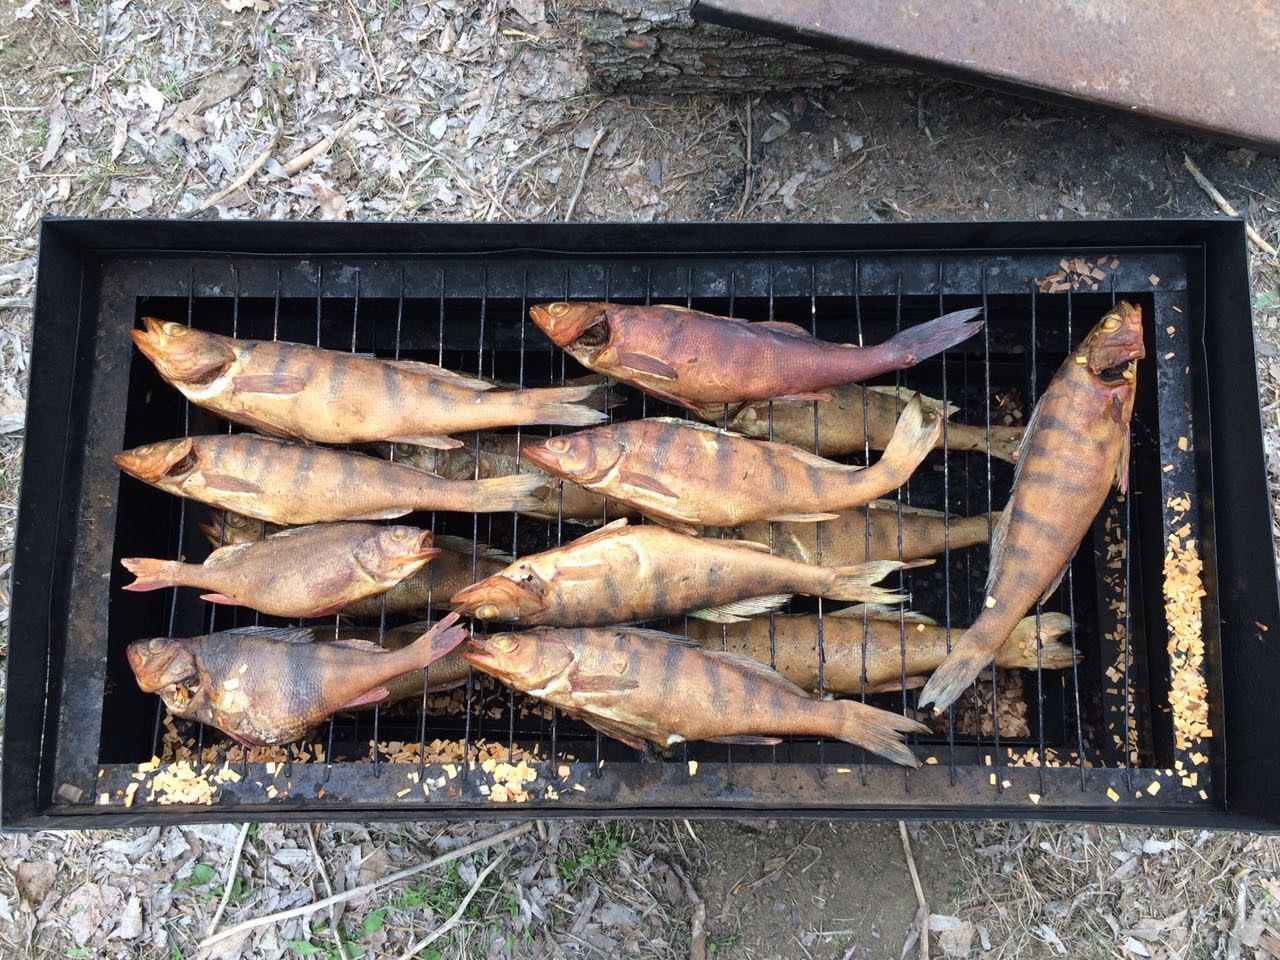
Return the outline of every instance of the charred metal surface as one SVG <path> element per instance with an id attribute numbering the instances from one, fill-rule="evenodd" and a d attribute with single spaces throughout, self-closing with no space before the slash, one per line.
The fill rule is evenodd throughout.
<path id="1" fill-rule="evenodd" d="M 1063 3 L 1010 3 L 1005 0 L 961 0 L 949 4 L 916 0 L 773 0 L 694 0 L 694 18 L 830 48 L 871 60 L 900 64 L 1039 98 L 1083 104 L 1152 119 L 1269 151 L 1280 151 L 1280 100 L 1269 94 L 1280 49 L 1280 6 L 1270 0 L 1244 0 L 1221 6 L 1190 0 L 1069 0 Z"/>

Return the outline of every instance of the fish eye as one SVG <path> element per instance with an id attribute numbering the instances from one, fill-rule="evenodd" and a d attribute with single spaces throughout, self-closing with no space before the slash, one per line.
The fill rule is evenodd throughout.
<path id="1" fill-rule="evenodd" d="M 570 441 L 564 438 L 557 437 L 548 440 L 545 445 L 547 449 L 555 453 L 565 453 L 569 451 L 570 447 Z"/>
<path id="2" fill-rule="evenodd" d="M 554 318 L 564 317 L 569 311 L 571 305 L 566 302 L 556 302 L 549 305 L 547 308 L 548 313 Z"/>
<path id="3" fill-rule="evenodd" d="M 164 638 L 152 638 L 148 644 L 148 649 L 152 652 L 159 652 L 165 648 L 167 644 L 167 640 Z"/>
<path id="4" fill-rule="evenodd" d="M 150 445 L 145 445 L 136 449 L 135 453 L 140 456 L 148 455 L 153 452 L 154 448 Z"/>
<path id="5" fill-rule="evenodd" d="M 505 633 L 492 636 L 489 640 L 490 645 L 496 650 L 501 653 L 509 653 L 514 651 L 517 647 L 518 643 L 514 635 L 509 633 Z"/>
<path id="6" fill-rule="evenodd" d="M 1117 330 L 1121 324 L 1120 318 L 1115 314 L 1109 314 L 1102 320 L 1102 329 L 1109 332 Z"/>
<path id="7" fill-rule="evenodd" d="M 491 603 L 486 603 L 477 608 L 474 615 L 477 619 L 485 620 L 498 618 L 500 612 L 497 606 Z"/>
<path id="8" fill-rule="evenodd" d="M 167 335 L 173 337 L 180 337 L 188 334 L 189 330 L 185 325 L 172 322 L 166 322 L 162 327 L 162 331 Z"/>
<path id="9" fill-rule="evenodd" d="M 390 529 L 390 538 L 396 542 L 403 541 L 409 534 L 408 528 L 403 526 L 397 526 Z"/>

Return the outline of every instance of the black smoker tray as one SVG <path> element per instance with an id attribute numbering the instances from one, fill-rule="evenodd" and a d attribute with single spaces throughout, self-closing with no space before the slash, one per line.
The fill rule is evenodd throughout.
<path id="1" fill-rule="evenodd" d="M 679 224 L 555 225 L 206 222 L 49 220 L 42 225 L 24 468 L 14 575 L 0 818 L 4 828 L 106 827 L 206 820 L 568 816 L 1014 817 L 1273 829 L 1280 823 L 1280 758 L 1271 733 L 1275 689 L 1280 689 L 1280 623 L 1250 319 L 1245 236 L 1239 220 L 940 224 Z M 1141 304 L 1148 325 L 1148 357 L 1140 367 L 1130 498 L 1111 498 L 1047 610 L 1070 610 L 1081 663 L 1073 670 L 1021 674 L 1026 726 L 1001 732 L 999 713 L 972 691 L 967 702 L 989 722 L 964 726 L 954 710 L 944 727 L 914 743 L 926 765 L 915 772 L 882 763 L 845 744 L 799 739 L 768 749 L 691 743 L 666 755 L 637 753 L 557 714 L 544 715 L 478 674 L 458 716 L 423 715 L 420 705 L 340 716 L 317 734 L 326 762 L 236 765 L 240 780 L 221 784 L 213 805 L 161 805 L 133 776 L 160 746 L 157 700 L 138 691 L 122 655 L 128 641 L 168 633 L 187 635 L 252 622 L 252 613 L 208 608 L 189 591 L 124 594 L 119 556 L 205 556 L 196 525 L 204 510 L 122 476 L 110 460 L 123 447 L 227 426 L 184 402 L 133 349 L 127 333 L 147 313 L 242 337 L 273 337 L 420 359 L 539 386 L 582 372 L 525 319 L 528 303 L 561 298 L 680 303 L 715 312 L 796 321 L 827 339 L 881 341 L 900 326 L 973 304 L 987 307 L 986 333 L 885 383 L 917 388 L 958 405 L 957 422 L 987 424 L 1010 408 L 1027 412 L 1071 346 L 1121 296 Z M 458 739 L 470 758 L 481 739 L 538 751 L 529 803 L 492 802 L 483 769 L 380 760 L 370 742 Z M 933 454 L 898 495 L 902 503 L 967 514 L 1005 503 L 1012 468 L 979 453 Z M 987 550 L 957 550 L 904 578 L 914 607 L 961 628 L 980 604 Z M 1202 659 L 1169 655 L 1163 568 L 1169 535 L 1195 541 L 1203 564 Z M 438 530 L 528 552 L 577 536 L 577 528 L 520 517 L 415 516 Z M 1174 673 L 1206 687 L 1211 734 L 1178 745 L 1168 700 Z M 1035 284 L 1077 257 L 1105 265 L 1103 281 L 1046 293 Z M 630 392 L 617 417 L 671 412 Z M 185 724 L 182 733 L 224 755 L 221 735 Z M 885 709 L 914 709 L 914 691 L 875 699 Z"/>

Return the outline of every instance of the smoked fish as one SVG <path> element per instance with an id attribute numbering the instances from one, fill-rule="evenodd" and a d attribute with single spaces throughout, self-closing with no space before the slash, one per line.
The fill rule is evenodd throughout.
<path id="1" fill-rule="evenodd" d="M 972 683 L 1034 603 L 1052 594 L 1113 485 L 1125 494 L 1129 470 L 1130 426 L 1136 391 L 1136 367 L 1145 354 L 1141 310 L 1123 300 L 1109 310 L 1059 368 L 1035 408 L 1020 451 L 1010 500 L 993 534 L 983 610 L 921 692 L 921 705 L 932 704 L 938 713 L 946 709 Z"/>
<path id="2" fill-rule="evenodd" d="M 173 714 L 212 725 L 244 745 L 270 745 L 291 742 L 336 712 L 379 702 L 389 696 L 385 684 L 397 677 L 425 668 L 455 648 L 468 635 L 465 629 L 456 625 L 457 615 L 452 613 L 407 647 L 392 651 L 362 640 L 350 639 L 313 643 L 310 630 L 296 628 L 247 627 L 191 638 L 157 638 L 135 641 L 126 650 L 128 661 L 143 692 L 157 692 Z"/>
<path id="3" fill-rule="evenodd" d="M 730 410 L 726 425 L 724 404 L 700 408 L 696 413 L 701 420 L 753 437 L 790 443 L 826 456 L 863 453 L 867 449 L 883 450 L 890 440 L 901 411 L 912 398 L 918 395 L 927 406 L 943 409 L 948 419 L 958 409 L 906 388 L 850 384 L 829 389 L 830 401 L 816 404 L 791 401 L 773 401 L 771 438 L 769 402 L 755 402 Z M 986 426 L 955 423 L 948 420 L 934 449 L 986 453 Z M 991 429 L 991 456 L 1014 464 L 1025 428 L 992 424 Z M 818 417 L 817 446 L 815 450 L 815 409 Z"/>
<path id="4" fill-rule="evenodd" d="M 783 736 L 815 736 L 842 739 L 908 767 L 920 764 L 901 737 L 928 729 L 914 720 L 851 700 L 816 699 L 775 672 L 749 658 L 732 653 L 708 651 L 683 639 L 654 631 L 631 628 L 562 629 L 540 628 L 524 632 L 474 636 L 461 655 L 466 661 L 516 689 L 546 701 L 606 734 L 640 750 L 646 740 L 664 747 L 691 740 L 770 745 Z"/>
<path id="5" fill-rule="evenodd" d="M 456 447 L 462 444 L 446 434 L 527 424 L 592 425 L 608 419 L 604 413 L 579 404 L 597 392 L 597 386 L 505 390 L 425 362 L 379 358 L 289 342 L 234 339 L 146 316 L 143 330 L 131 330 L 134 341 L 165 379 L 193 403 L 262 433 L 324 443 L 342 444 L 389 440 L 439 447 Z"/>
<path id="6" fill-rule="evenodd" d="M 535 508 L 538 502 L 531 495 L 542 481 L 538 477 L 517 476 L 465 482 L 444 479 L 413 468 L 355 452 L 294 444 L 249 434 L 218 435 L 189 437 L 147 445 L 117 454 L 114 462 L 128 474 L 171 493 L 275 524 L 296 525 L 343 520 L 394 519 L 416 510 L 441 510 L 467 512 L 501 512 Z"/>
<path id="7" fill-rule="evenodd" d="M 262 541 L 220 547 L 201 564 L 150 558 L 123 558 L 121 564 L 138 578 L 123 589 L 139 592 L 177 586 L 194 587 L 210 591 L 201 598 L 217 604 L 242 605 L 272 616 L 312 618 L 330 614 L 361 600 L 384 592 L 416 572 L 441 551 L 432 546 L 432 532 L 408 526 L 382 526 L 363 523 L 315 524 L 284 530 Z"/>
<path id="8" fill-rule="evenodd" d="M 890 560 L 845 567 L 819 567 L 769 555 L 768 547 L 748 541 L 696 538 L 656 525 L 630 526 L 624 517 L 563 546 L 517 560 L 505 570 L 453 595 L 454 609 L 481 620 L 500 620 L 524 625 L 599 626 L 685 614 L 728 623 L 779 606 L 796 593 L 870 602 L 901 602 L 905 596 L 871 585 L 907 565 Z"/>
<path id="9" fill-rule="evenodd" d="M 904 410 L 893 439 L 878 462 L 867 468 L 838 464 L 791 445 L 751 439 L 710 426 L 669 418 L 654 418 L 597 427 L 525 446 L 525 456 L 552 474 L 627 503 L 647 517 L 693 533 L 699 525 L 730 527 L 761 520 L 812 522 L 834 518 L 838 511 L 852 509 L 903 485 L 932 448 L 941 429 L 940 414 L 914 399 Z"/>
<path id="10" fill-rule="evenodd" d="M 918 687 L 947 657 L 947 630 L 921 614 L 872 605 L 860 605 L 826 613 L 822 621 L 823 666 L 821 684 L 824 693 L 855 695 L 863 693 L 863 653 L 865 644 L 866 693 L 899 692 L 905 675 L 907 688 Z M 1009 669 L 1066 669 L 1074 662 L 1071 647 L 1056 639 L 1070 630 L 1070 618 L 1061 613 L 1045 613 L 1040 616 L 1039 660 L 1036 647 L 1037 624 L 1034 615 L 1022 619 L 996 654 L 996 666 Z M 807 690 L 819 690 L 818 617 L 814 614 L 776 616 L 773 621 L 774 639 L 772 651 L 774 668 L 790 681 Z M 707 648 L 741 654 L 766 664 L 771 662 L 770 627 L 768 618 L 760 617 L 726 626 L 691 619 L 687 624 L 687 636 Z"/>
<path id="11" fill-rule="evenodd" d="M 1000 514 L 947 518 L 943 512 L 899 504 L 893 500 L 873 500 L 862 507 L 841 513 L 823 524 L 754 522 L 733 529 L 730 533 L 736 537 L 772 546 L 775 554 L 805 563 L 838 566 L 881 560 L 915 560 L 942 554 L 945 549 L 956 550 L 988 542 L 990 531 Z M 899 509 L 901 513 L 901 557 L 899 553 Z M 714 536 L 719 531 L 703 530 L 703 536 Z"/>
<path id="12" fill-rule="evenodd" d="M 599 302 L 558 302 L 531 306 L 530 316 L 553 342 L 591 370 L 621 380 L 663 400 L 693 408 L 709 404 L 731 404 L 785 397 L 807 400 L 828 399 L 828 389 L 908 367 L 956 345 L 981 331 L 982 322 L 971 322 L 982 313 L 981 308 L 961 310 L 903 330 L 885 343 L 867 347 L 821 341 L 794 324 L 774 321 L 748 322 L 668 305 L 641 306 Z"/>

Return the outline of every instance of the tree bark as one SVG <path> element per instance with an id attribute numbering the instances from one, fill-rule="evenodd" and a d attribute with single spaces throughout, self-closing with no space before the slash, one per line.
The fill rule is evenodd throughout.
<path id="1" fill-rule="evenodd" d="M 582 53 L 582 64 L 595 86 L 607 92 L 638 92 L 724 94 L 770 92 L 892 80 L 918 76 L 909 70 L 872 64 L 852 57 L 693 20 L 689 12 L 690 0 L 568 0 L 570 28 L 578 31 Z"/>

